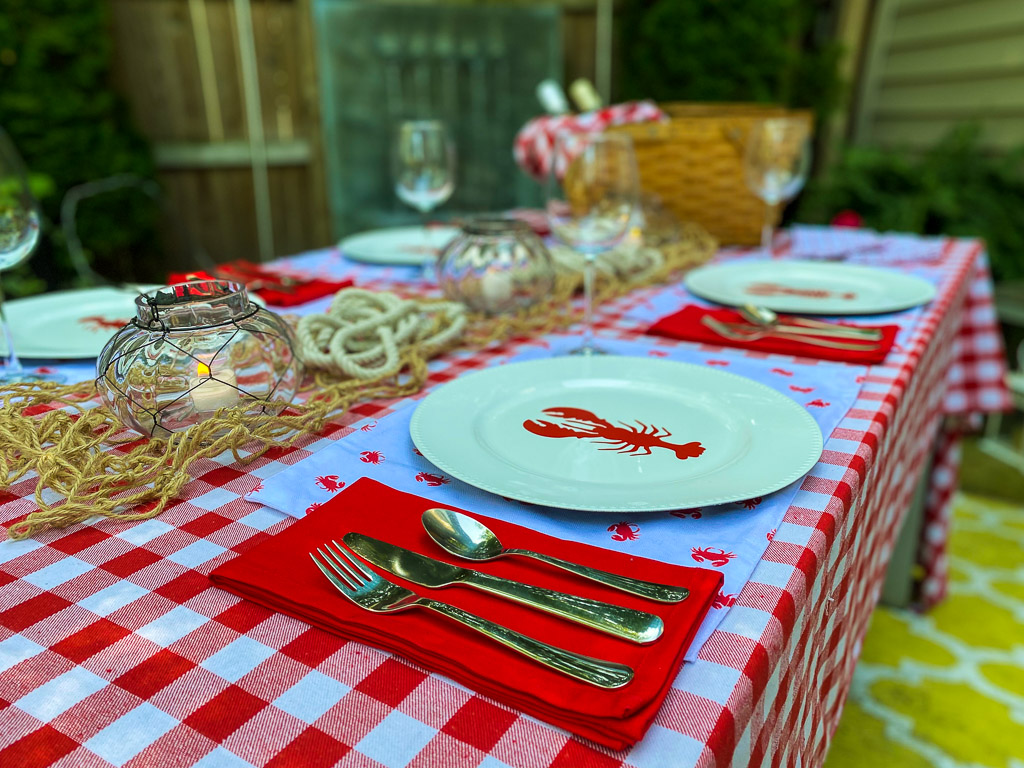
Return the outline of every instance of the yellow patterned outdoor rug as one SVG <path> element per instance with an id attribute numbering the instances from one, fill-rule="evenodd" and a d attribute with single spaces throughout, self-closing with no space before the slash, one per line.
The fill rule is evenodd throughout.
<path id="1" fill-rule="evenodd" d="M 826 761 L 826 768 L 959 768 L 963 767 L 1024 768 L 1024 499 L 1016 504 L 963 493 L 956 498 L 951 548 L 951 582 L 948 600 L 926 615 L 879 607 L 872 619 L 842 718 Z"/>

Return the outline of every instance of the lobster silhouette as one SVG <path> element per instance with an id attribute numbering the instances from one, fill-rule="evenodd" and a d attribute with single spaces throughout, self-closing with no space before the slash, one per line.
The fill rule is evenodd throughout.
<path id="1" fill-rule="evenodd" d="M 670 431 L 636 421 L 638 428 L 620 421 L 621 426 L 616 426 L 584 409 L 569 407 L 544 408 L 543 413 L 562 420 L 561 425 L 545 420 L 527 420 L 523 422 L 524 428 L 533 434 L 550 438 L 588 438 L 595 442 L 606 444 L 611 447 L 597 449 L 605 451 L 612 450 L 620 453 L 652 455 L 652 448 L 662 448 L 673 452 L 678 459 L 683 460 L 700 456 L 706 450 L 698 441 L 682 444 L 667 443 L 664 439 L 673 435 Z"/>
<path id="2" fill-rule="evenodd" d="M 836 297 L 841 299 L 848 300 L 856 298 L 856 294 L 852 292 L 835 292 L 823 289 L 814 289 L 791 287 L 768 282 L 749 284 L 745 289 L 748 294 L 762 296 L 769 296 L 788 295 L 812 298 L 819 298 Z"/>

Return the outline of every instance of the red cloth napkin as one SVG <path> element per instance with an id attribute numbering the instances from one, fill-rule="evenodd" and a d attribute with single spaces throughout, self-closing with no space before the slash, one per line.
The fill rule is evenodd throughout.
<path id="1" fill-rule="evenodd" d="M 270 305 L 281 307 L 297 306 L 334 293 L 353 284 L 353 280 L 331 281 L 314 278 L 293 278 L 297 281 L 294 285 L 284 286 L 280 289 L 270 288 L 261 288 L 250 292 L 255 293 Z M 280 275 L 265 267 L 243 260 L 219 265 L 218 271 L 240 282 L 250 282 L 262 280 L 272 284 L 280 279 Z M 168 279 L 170 283 L 183 282 L 194 280 L 216 280 L 225 278 L 213 276 L 203 270 L 185 273 L 171 274 Z"/>
<path id="2" fill-rule="evenodd" d="M 677 673 L 686 650 L 724 580 L 719 572 L 662 563 L 550 537 L 506 522 L 474 515 L 495 531 L 506 546 L 527 548 L 602 569 L 689 588 L 691 595 L 679 604 L 658 603 L 615 590 L 520 556 L 469 565 L 481 571 L 654 613 L 664 618 L 665 632 L 652 645 L 640 646 L 467 587 L 431 590 L 394 579 L 415 591 L 442 600 L 546 642 L 590 656 L 628 664 L 636 671 L 634 681 L 616 690 L 603 690 L 546 668 L 465 627 L 426 609 L 417 608 L 385 616 L 359 609 L 331 585 L 306 554 L 352 530 L 449 562 L 465 566 L 439 548 L 423 530 L 419 517 L 437 502 L 395 490 L 363 477 L 333 499 L 272 538 L 213 570 L 209 579 L 219 587 L 328 631 L 394 652 L 521 711 L 612 748 L 621 749 L 639 740 L 652 722 Z"/>
<path id="3" fill-rule="evenodd" d="M 863 351 L 839 349 L 804 343 L 790 337 L 767 336 L 755 341 L 742 341 L 732 340 L 720 335 L 702 323 L 701 319 L 706 315 L 724 323 L 749 323 L 736 311 L 729 309 L 711 309 L 694 305 L 688 305 L 678 312 L 660 319 L 645 332 L 649 334 L 668 338 L 749 349 L 758 351 L 861 364 L 877 364 L 883 362 L 894 341 L 900 326 L 894 325 L 856 327 L 872 327 L 882 332 L 882 338 L 879 344 Z M 833 339 L 841 344 L 850 341 L 846 339 Z"/>

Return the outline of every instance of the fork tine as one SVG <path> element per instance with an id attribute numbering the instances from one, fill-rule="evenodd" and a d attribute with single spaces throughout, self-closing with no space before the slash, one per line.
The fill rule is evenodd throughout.
<path id="1" fill-rule="evenodd" d="M 347 561 L 354 566 L 364 575 L 367 580 L 371 580 L 374 578 L 374 574 L 365 567 L 358 556 L 354 556 L 345 549 L 340 546 L 336 541 L 332 540 L 332 543 L 339 552 L 344 555 Z"/>
<path id="2" fill-rule="evenodd" d="M 354 583 L 357 586 L 362 586 L 368 579 L 353 569 L 349 558 L 343 557 L 344 551 L 339 548 L 338 552 L 332 550 L 330 546 L 325 543 L 324 548 L 330 556 L 329 563 L 336 571 L 341 567 L 348 576 L 347 580 Z M 323 556 L 323 551 L 318 549 Z"/>
<path id="3" fill-rule="evenodd" d="M 327 566 L 351 588 L 356 589 L 362 585 L 361 581 L 353 576 L 349 570 L 338 566 L 334 561 L 333 554 L 325 544 L 324 549 L 317 548 L 317 551 L 324 560 Z M 327 553 L 323 550 L 327 548 Z"/>
<path id="4" fill-rule="evenodd" d="M 333 585 L 337 589 L 345 595 L 349 596 L 354 588 L 346 581 L 342 581 L 334 572 L 331 568 L 323 564 L 311 552 L 309 554 L 312 560 Z"/>

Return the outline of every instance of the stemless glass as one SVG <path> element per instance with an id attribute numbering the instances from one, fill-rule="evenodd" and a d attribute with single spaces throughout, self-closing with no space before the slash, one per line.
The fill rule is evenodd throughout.
<path id="1" fill-rule="evenodd" d="M 393 175 L 396 193 L 400 200 L 420 212 L 424 225 L 428 213 L 448 200 L 454 191 L 455 179 L 455 149 L 444 124 L 434 120 L 406 121 L 399 126 L 393 153 Z"/>
<path id="2" fill-rule="evenodd" d="M 806 119 L 791 117 L 776 117 L 758 121 L 752 127 L 748 137 L 744 159 L 744 170 L 747 187 L 767 205 L 762 232 L 762 248 L 770 253 L 773 235 L 772 219 L 775 207 L 792 199 L 803 187 L 808 174 L 811 158 L 811 144 L 810 127 Z"/>
<path id="3" fill-rule="evenodd" d="M 40 235 L 40 217 L 37 204 L 30 191 L 24 166 L 20 157 L 6 133 L 0 128 L 0 273 L 17 265 L 28 259 L 38 243 Z M 50 374 L 32 373 L 25 371 L 16 355 L 13 337 L 3 310 L 3 294 L 0 286 L 0 324 L 7 347 L 7 358 L 0 361 L 0 383 L 47 380 L 59 381 L 62 377 Z"/>
<path id="4" fill-rule="evenodd" d="M 593 318 L 593 298 L 596 257 L 618 245 L 627 233 L 639 202 L 639 177 L 632 141 L 628 135 L 611 132 L 598 134 L 561 134 L 556 138 L 552 169 L 547 186 L 547 211 L 552 232 L 558 240 L 584 255 L 584 328 L 582 345 L 573 354 L 602 354 L 594 345 Z"/>

